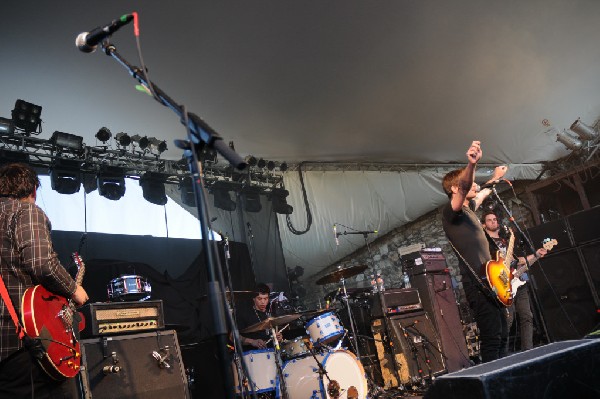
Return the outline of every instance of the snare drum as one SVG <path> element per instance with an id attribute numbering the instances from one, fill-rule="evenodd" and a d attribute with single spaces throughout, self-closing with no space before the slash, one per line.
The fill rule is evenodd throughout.
<path id="1" fill-rule="evenodd" d="M 291 340 L 286 340 L 281 343 L 281 356 L 283 360 L 289 360 L 304 356 L 309 354 L 309 344 L 310 346 L 309 338 L 305 336 L 298 337 Z"/>
<path id="2" fill-rule="evenodd" d="M 337 316 L 332 312 L 327 312 L 310 320 L 306 325 L 306 330 L 309 335 L 312 342 L 316 345 L 327 344 L 342 337 L 344 333 L 344 330 Z"/>
<path id="3" fill-rule="evenodd" d="M 151 298 L 151 286 L 146 278 L 136 275 L 124 275 L 110 281 L 107 287 L 109 300 L 130 301 L 143 301 Z"/>
<path id="4" fill-rule="evenodd" d="M 270 348 L 271 349 L 265 349 L 248 351 L 243 353 L 243 358 L 247 366 L 250 380 L 253 382 L 256 394 L 275 390 L 276 386 L 277 375 L 274 349 Z M 236 389 L 236 393 L 241 393 L 240 383 L 237 372 L 234 366 L 234 380 Z"/>
<path id="5" fill-rule="evenodd" d="M 304 399 L 308 398 L 323 399 L 329 399 L 333 397 L 344 399 L 353 398 L 366 399 L 368 392 L 368 385 L 363 367 L 354 354 L 345 350 L 338 350 L 316 355 L 316 357 L 323 366 L 329 379 L 338 383 L 340 388 L 338 396 L 332 396 L 327 393 L 328 383 L 327 377 L 319 375 L 319 367 L 312 356 L 291 360 L 284 365 L 283 374 L 289 399 Z M 278 382 L 277 392 L 281 398 L 281 388 Z"/>

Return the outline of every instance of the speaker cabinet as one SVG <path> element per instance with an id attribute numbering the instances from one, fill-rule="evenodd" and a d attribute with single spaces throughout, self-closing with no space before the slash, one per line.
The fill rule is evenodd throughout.
<path id="1" fill-rule="evenodd" d="M 558 252 L 564 249 L 572 248 L 573 244 L 569 234 L 569 230 L 563 218 L 549 222 L 530 228 L 527 231 L 531 239 L 533 245 L 536 249 L 542 247 L 543 241 L 548 238 L 557 240 L 557 244 L 553 249 L 554 252 Z"/>
<path id="2" fill-rule="evenodd" d="M 456 372 L 441 376 L 437 379 L 424 395 L 424 399 L 492 399 L 521 398 L 532 399 L 597 398 L 600 391 L 600 339 L 556 342 Z"/>
<path id="3" fill-rule="evenodd" d="M 580 261 L 576 248 L 558 253 L 552 253 L 539 260 L 539 265 L 533 265 L 531 269 L 531 275 L 542 313 L 546 322 L 547 331 L 552 341 L 582 338 L 593 329 L 598 322 L 596 308 L 592 291 L 583 266 Z"/>
<path id="4" fill-rule="evenodd" d="M 421 312 L 408 313 L 387 318 L 390 328 L 388 339 L 392 342 L 393 353 L 389 353 L 380 341 L 386 339 L 382 335 L 382 327 L 383 319 L 373 319 L 373 331 L 377 348 L 382 374 L 386 387 L 418 383 L 424 379 L 429 379 L 447 371 L 438 336 L 431 321 L 425 312 Z"/>
<path id="5" fill-rule="evenodd" d="M 181 358 L 180 349 L 175 331 L 162 331 L 153 333 L 146 333 L 81 340 L 82 362 L 83 366 L 80 373 L 82 392 L 82 396 L 87 399 L 160 399 L 164 398 L 175 399 L 188 399 L 189 395 L 186 376 Z"/>
<path id="6" fill-rule="evenodd" d="M 427 273 L 413 276 L 411 280 L 412 286 L 418 289 L 422 303 L 424 309 L 431 318 L 440 338 L 443 351 L 446 361 L 447 370 L 451 372 L 459 370 L 469 366 L 470 364 L 464 331 L 461 321 L 458 307 L 452 287 L 451 279 L 449 274 L 445 272 L 440 272 L 436 273 Z"/>
<path id="7" fill-rule="evenodd" d="M 574 239 L 575 245 L 580 245 L 600 238 L 600 206 L 597 206 L 590 209 L 578 212 L 573 214 L 568 217 L 568 222 Z"/>
<path id="8" fill-rule="evenodd" d="M 596 292 L 600 295 L 600 242 L 595 242 L 580 247 L 581 251 L 591 279 Z"/>

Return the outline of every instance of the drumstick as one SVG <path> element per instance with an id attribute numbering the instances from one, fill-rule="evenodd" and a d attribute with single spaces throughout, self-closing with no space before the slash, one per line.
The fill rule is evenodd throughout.
<path id="1" fill-rule="evenodd" d="M 285 326 L 280 330 L 277 332 L 282 332 L 284 330 L 288 327 L 289 327 L 289 324 L 288 324 Z M 272 340 L 272 338 L 271 338 L 264 344 L 267 344 L 271 342 Z"/>

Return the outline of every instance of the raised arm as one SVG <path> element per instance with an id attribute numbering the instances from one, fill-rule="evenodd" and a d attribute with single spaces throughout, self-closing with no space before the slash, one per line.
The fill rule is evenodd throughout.
<path id="1" fill-rule="evenodd" d="M 463 170 L 459 177 L 458 185 L 453 193 L 451 200 L 451 206 L 454 211 L 458 212 L 462 207 L 467 195 L 472 188 L 474 181 L 474 177 L 476 165 L 481 158 L 482 154 L 480 143 L 480 141 L 473 141 L 471 145 L 466 153 L 468 162 L 466 167 Z"/>
<path id="2" fill-rule="evenodd" d="M 478 209 L 482 202 L 491 194 L 492 190 L 489 188 L 485 188 L 478 192 L 474 198 L 475 204 L 475 210 Z M 506 173 L 508 168 L 506 165 L 502 165 L 495 168 L 493 175 L 485 184 L 501 179 Z"/>

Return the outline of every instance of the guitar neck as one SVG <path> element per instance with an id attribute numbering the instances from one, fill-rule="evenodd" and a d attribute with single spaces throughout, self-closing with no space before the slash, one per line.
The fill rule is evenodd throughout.
<path id="1" fill-rule="evenodd" d="M 510 269 L 511 262 L 512 262 L 514 246 L 514 242 L 515 240 L 514 235 L 511 230 L 509 240 L 505 256 L 504 261 L 505 266 Z"/>

